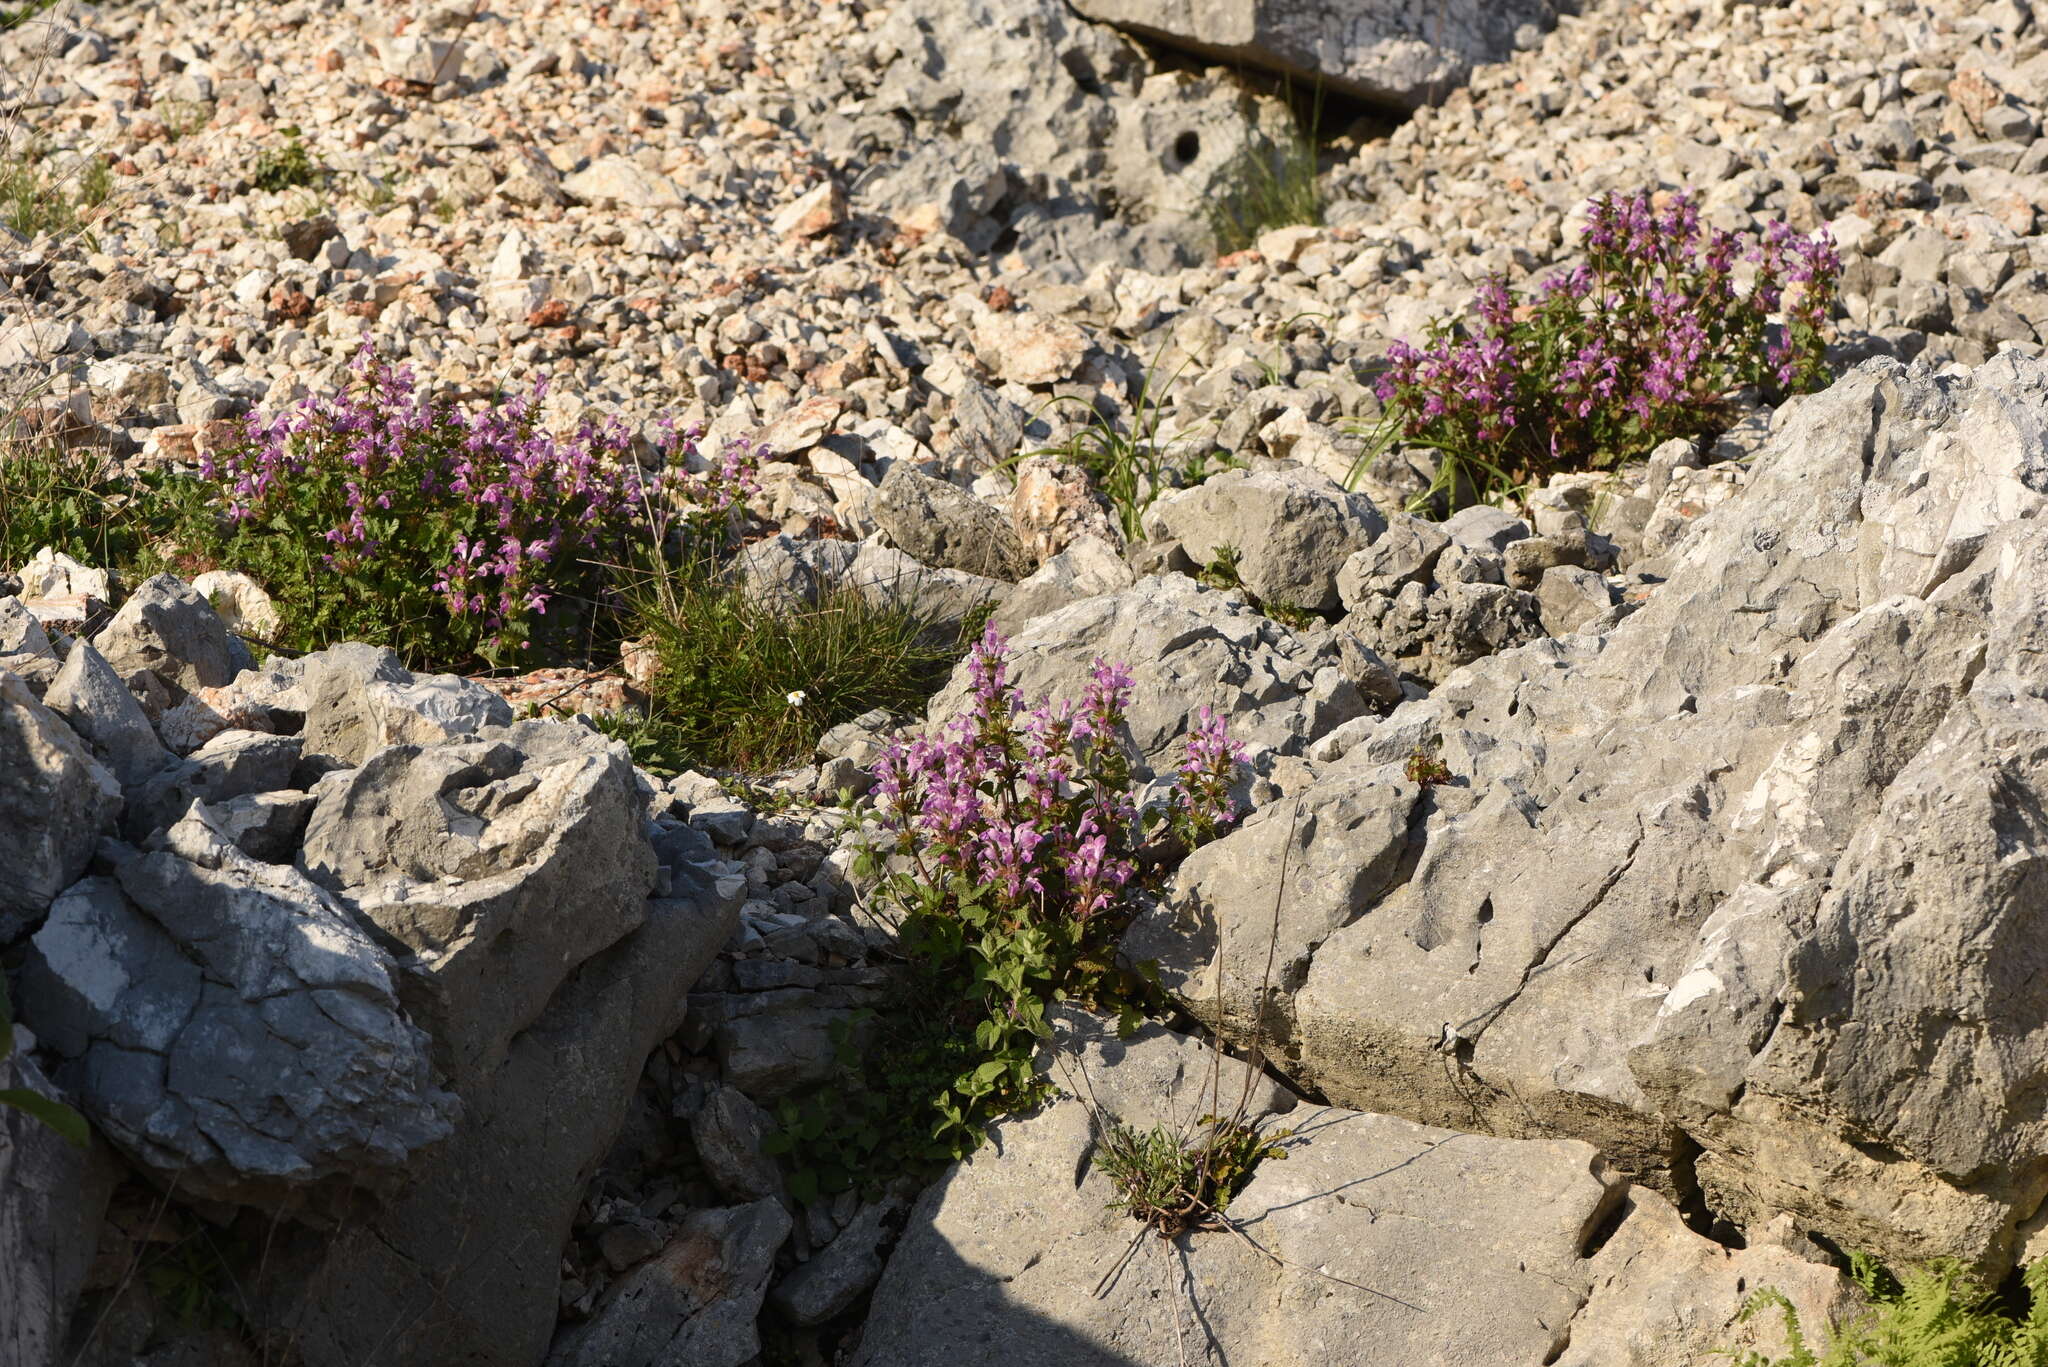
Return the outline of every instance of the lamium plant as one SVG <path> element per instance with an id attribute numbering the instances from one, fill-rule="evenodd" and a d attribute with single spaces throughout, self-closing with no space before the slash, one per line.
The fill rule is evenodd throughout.
<path id="1" fill-rule="evenodd" d="M 1230 826 L 1239 815 L 1230 792 L 1245 757 L 1218 712 L 1199 708 L 1163 799 L 1140 806 L 1124 722 L 1134 683 L 1127 667 L 1098 659 L 1081 699 L 1026 702 L 1010 668 L 1003 636 L 990 627 L 967 657 L 970 691 L 966 709 L 935 733 L 890 744 L 876 763 L 873 808 L 879 835 L 864 864 L 881 917 L 893 923 L 906 964 L 902 998 L 875 1026 L 883 1037 L 843 1060 L 867 1073 L 862 1085 L 786 1106 L 778 1149 L 795 1154 L 800 1182 L 825 1188 L 973 1151 L 989 1121 L 1035 1101 L 1045 1085 L 1033 1065 L 1054 1005 L 1066 1001 L 1118 1013 L 1122 1027 L 1133 1027 L 1158 990 L 1148 971 L 1118 962 L 1115 945 L 1148 888 L 1186 852 Z M 877 1099 L 866 1114 L 848 1119 L 838 1099 L 854 1090 Z"/>
<path id="2" fill-rule="evenodd" d="M 616 417 L 560 437 L 538 423 L 537 407 L 546 384 L 472 413 L 433 400 L 404 367 L 379 362 L 365 349 L 353 366 L 355 384 L 335 394 L 308 398 L 270 416 L 251 414 L 243 440 L 200 462 L 206 495 L 182 518 L 175 537 L 185 558 L 251 572 L 278 603 L 287 648 L 311 649 L 351 637 L 391 645 L 417 666 L 449 667 L 517 661 L 542 632 L 556 645 L 574 640 L 616 601 L 616 573 L 630 554 L 659 545 L 676 520 L 722 513 L 750 489 L 755 453 L 730 446 L 716 465 L 692 474 L 693 435 L 665 427 L 653 474 L 643 474 L 628 427 Z"/>
<path id="3" fill-rule="evenodd" d="M 1821 388 L 1828 382 L 1824 329 L 1835 299 L 1842 264 L 1826 231 L 1805 236 L 1776 221 L 1748 240 L 1704 225 L 1690 196 L 1608 193 L 1592 200 L 1582 238 L 1584 259 L 1519 300 L 1498 276 L 1481 283 L 1470 317 L 1438 319 L 1422 346 L 1396 342 L 1376 386 L 1384 417 L 1371 453 L 1395 441 L 1436 451 L 1437 477 L 1418 505 L 1442 495 L 1504 498 L 1562 471 L 1604 469 L 1677 436 L 1695 437 L 1726 425 L 1732 400 L 1746 390 L 1768 400 Z"/>

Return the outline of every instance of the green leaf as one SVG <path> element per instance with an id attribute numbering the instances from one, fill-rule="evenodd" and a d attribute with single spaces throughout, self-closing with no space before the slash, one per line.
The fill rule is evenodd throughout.
<path id="1" fill-rule="evenodd" d="M 38 1120 L 73 1146 L 83 1149 L 89 1145 L 90 1129 L 84 1117 L 72 1108 L 27 1088 L 0 1089 L 0 1106 L 10 1106 Z"/>

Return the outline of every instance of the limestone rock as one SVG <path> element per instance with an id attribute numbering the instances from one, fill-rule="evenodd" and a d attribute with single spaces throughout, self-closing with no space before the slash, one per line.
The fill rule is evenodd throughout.
<path id="1" fill-rule="evenodd" d="M 1307 470 L 1226 471 L 1154 505 L 1147 515 L 1147 527 L 1178 540 L 1196 564 L 1207 564 L 1227 546 L 1235 551 L 1238 573 L 1246 589 L 1260 600 L 1316 612 L 1335 612 L 1341 607 L 1338 578 L 1352 554 L 1372 545 L 1389 524 L 1367 496 L 1348 493 L 1333 481 Z"/>
<path id="2" fill-rule="evenodd" d="M 827 179 L 795 200 L 776 216 L 771 225 L 773 231 L 782 235 L 808 238 L 823 235 L 843 221 L 846 209 L 844 190 L 834 181 Z"/>
<path id="3" fill-rule="evenodd" d="M 496 1067 L 512 1037 L 538 1017 L 574 966 L 628 934 L 644 917 L 655 874 L 655 858 L 644 834 L 633 770 L 622 749 L 579 727 L 533 722 L 488 730 L 478 740 L 430 746 L 396 745 L 379 751 L 322 795 L 307 825 L 300 863 L 314 879 L 340 893 L 388 938 L 408 949 L 409 1005 L 434 1035 L 437 1063 L 461 1084 Z"/>
<path id="4" fill-rule="evenodd" d="M 1000 379 L 1027 385 L 1046 385 L 1068 378 L 1078 368 L 1089 347 L 1088 337 L 1076 325 L 1058 318 L 1034 313 L 987 311 L 973 323 L 972 338 L 976 357 Z"/>
<path id="5" fill-rule="evenodd" d="M 663 1251 L 619 1283 L 588 1325 L 570 1329 L 547 1358 L 549 1367 L 664 1367 L 685 1363 L 707 1367 L 739 1367 L 756 1359 L 761 1347 L 755 1325 L 777 1250 L 792 1228 L 789 1215 L 771 1198 L 742 1206 L 691 1212 Z"/>
<path id="6" fill-rule="evenodd" d="M 1074 0 L 1080 14 L 1222 61 L 1255 65 L 1362 99 L 1410 109 L 1437 102 L 1477 64 L 1501 60 L 1513 50 L 1517 28 L 1525 24 L 1549 25 L 1557 11 L 1547 0 L 1512 0 L 1506 4 L 1461 0 L 1434 8 L 1385 0 L 1343 5 L 1292 0 Z"/>
<path id="7" fill-rule="evenodd" d="M 1081 599 L 1114 593 L 1131 587 L 1136 581 L 1132 570 L 1112 544 L 1091 536 L 1080 536 L 1019 583 L 989 620 L 1002 632 L 1013 636 L 1031 621 Z"/>
<path id="8" fill-rule="evenodd" d="M 195 1197 L 292 1209 L 320 1185 L 391 1185 L 420 1151 L 449 1135 L 457 1105 L 431 1078 L 424 1036 L 402 1012 L 390 960 L 328 895 L 294 871 L 250 860 L 196 812 L 170 829 L 160 850 L 128 858 L 114 878 L 89 878 L 66 890 L 33 940 L 22 978 L 22 1009 L 64 1063 L 56 1072 L 97 1127 L 137 1162 Z"/>
<path id="9" fill-rule="evenodd" d="M 1000 512 L 957 486 L 918 473 L 900 461 L 885 475 L 873 508 L 874 516 L 893 544 L 926 566 L 964 571 L 1014 583 L 1035 567 L 1009 522 Z"/>
<path id="10" fill-rule="evenodd" d="M 1249 746 L 1256 764 L 1267 764 L 1273 754 L 1300 754 L 1315 737 L 1365 711 L 1365 702 L 1341 670 L 1336 644 L 1326 637 L 1310 642 L 1251 609 L 1241 595 L 1208 589 L 1179 574 L 1150 578 L 1117 593 L 1080 600 L 1029 622 L 1010 643 L 1014 674 L 1027 699 L 1055 694 L 1078 698 L 1098 657 L 1130 665 L 1136 685 L 1126 719 L 1140 774 L 1169 771 L 1180 758 L 1180 743 L 1198 706 L 1209 704 L 1228 717 L 1231 734 Z M 941 722 L 963 710 L 970 690 L 964 662 L 928 707 L 930 720 Z"/>
<path id="11" fill-rule="evenodd" d="M 123 804 L 116 777 L 97 761 L 65 723 L 31 695 L 19 676 L 0 668 L 0 944 L 9 943 L 38 919 L 55 897 L 84 872 L 101 835 L 111 827 Z"/>
<path id="12" fill-rule="evenodd" d="M 1282 921 L 1281 962 L 1308 961 L 1299 991 L 1268 1001 L 1268 1028 L 1289 1041 L 1300 1073 L 1332 1100 L 1453 1126 L 1587 1139 L 1637 1178 L 1686 1197 L 1695 1173 L 1710 1208 L 1752 1227 L 1785 1212 L 1837 1242 L 1902 1262 L 1949 1254 L 1998 1274 L 2048 1182 L 2018 1157 L 2041 1124 L 2023 1095 L 2048 1004 L 2027 955 L 1976 953 L 2028 923 L 2045 766 L 2034 644 L 2047 623 L 2048 367 L 2007 354 L 1958 381 L 1875 360 L 1793 410 L 1734 498 L 1688 539 L 1666 585 L 1618 626 L 1525 645 L 1478 661 L 1391 715 L 1328 776 L 1299 792 L 1302 867 L 1339 863 L 1358 818 L 1407 827 L 1411 847 L 1390 887 L 1300 891 L 1290 901 L 1327 896 L 1334 928 Z M 1198 904 L 1276 835 L 1258 822 L 1204 850 L 1183 895 Z M 1365 776 L 1429 746 L 1452 776 L 1423 795 L 1389 782 L 1373 811 L 1350 817 Z M 1228 926 L 1270 917 L 1270 889 L 1242 888 L 1203 913 Z M 1243 934 L 1223 944 L 1225 982 L 1255 982 L 1264 944 Z"/>
<path id="13" fill-rule="evenodd" d="M 1071 546 L 1078 538 L 1090 537 L 1120 551 L 1126 541 L 1116 511 L 1107 498 L 1097 491 L 1084 468 L 1051 457 L 1035 456 L 1020 462 L 1016 469 L 1016 484 L 1010 498 L 1010 518 L 1030 560 L 1039 567 Z"/>
<path id="14" fill-rule="evenodd" d="M 121 676 L 139 667 L 149 669 L 175 688 L 184 690 L 229 684 L 243 665 L 223 623 L 204 598 L 175 576 L 162 573 L 144 582 L 129 596 L 108 626 L 93 639 L 93 644 Z"/>
<path id="15" fill-rule="evenodd" d="M 761 1141 L 775 1127 L 772 1118 L 737 1088 L 726 1086 L 716 1089 L 692 1119 L 692 1133 L 698 1155 L 721 1192 L 734 1200 L 747 1201 L 782 1195 L 784 1186 L 779 1166 L 772 1157 L 761 1152 Z"/>
<path id="16" fill-rule="evenodd" d="M 405 1189 L 384 1202 L 373 1220 L 344 1227 L 330 1238 L 301 1240 L 281 1254 L 267 1319 L 294 1340 L 309 1367 L 354 1367 L 371 1359 L 387 1367 L 436 1367 L 541 1362 L 556 1328 L 561 1255 L 589 1178 L 614 1144 L 648 1053 L 683 1024 L 688 990 L 738 926 L 739 894 L 735 891 L 697 898 L 650 900 L 639 928 L 571 972 L 542 1015 L 513 1038 L 498 1067 L 462 1086 L 463 1118 L 453 1137 L 411 1169 Z M 388 1308 L 383 1316 L 361 1314 L 365 1302 Z M 716 1263 L 686 1264 L 713 1278 Z"/>
<path id="17" fill-rule="evenodd" d="M 9 1363 L 24 1367 L 56 1367 L 71 1360 L 66 1351 L 72 1310 L 93 1263 L 103 1212 L 121 1171 L 104 1144 L 96 1139 L 81 1151 L 22 1110 L 0 1105 L 0 1253 L 10 1271 L 0 1282 L 0 1341 Z M 0 1089 L 25 1088 L 57 1101 L 68 1101 L 29 1057 L 26 1030 L 17 1030 L 17 1053 L 0 1061 Z"/>
<path id="18" fill-rule="evenodd" d="M 109 662 L 92 646 L 81 641 L 74 645 L 43 698 L 44 704 L 64 717 L 74 732 L 91 744 L 124 785 L 137 785 L 172 759 L 157 737 L 141 707 Z"/>
<path id="19" fill-rule="evenodd" d="M 601 205 L 609 204 L 628 209 L 663 209 L 684 207 L 689 201 L 683 190 L 671 178 L 647 169 L 629 157 L 610 155 L 600 158 L 587 168 L 561 180 L 561 189 L 578 202 Z"/>
<path id="20" fill-rule="evenodd" d="M 1020 1362 L 1051 1364 L 1369 1362 L 1525 1367 L 1577 1350 L 1586 1363 L 1615 1363 L 1627 1335 L 1700 1344 L 1740 1310 L 1743 1274 L 1781 1277 L 1804 1311 L 1817 1312 L 1816 1282 L 1833 1273 L 1754 1253 L 1735 1258 L 1664 1218 L 1653 1194 L 1631 1192 L 1584 1142 L 1502 1140 L 1423 1126 L 1384 1116 L 1300 1105 L 1271 1085 L 1254 1082 L 1249 1113 L 1293 1132 L 1282 1158 L 1265 1159 L 1228 1209 L 1257 1247 L 1222 1230 L 1157 1241 L 1109 1204 L 1117 1193 L 1101 1165 L 1101 1123 L 1185 1125 L 1239 1096 L 1238 1064 L 1227 1061 L 1212 1093 L 1203 1046 L 1150 1025 L 1126 1041 L 1066 1016 L 1072 1035 L 1050 1067 L 1066 1095 L 1030 1116 L 1001 1123 L 993 1141 L 953 1169 L 919 1201 L 876 1292 L 857 1367 L 987 1367 Z M 1487 1313 L 1470 1313 L 1471 1287 L 1486 1287 Z M 1677 1304 L 1657 1291 L 1678 1284 L 1690 1294 Z"/>
<path id="21" fill-rule="evenodd" d="M 289 788 L 303 749 L 300 737 L 230 729 L 219 733 L 184 760 L 169 764 L 132 789 L 123 827 L 131 840 L 138 842 L 180 820 L 195 800 L 216 803 Z"/>

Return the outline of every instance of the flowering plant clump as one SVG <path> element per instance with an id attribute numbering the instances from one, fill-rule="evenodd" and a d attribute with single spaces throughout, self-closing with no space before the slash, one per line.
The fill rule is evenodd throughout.
<path id="1" fill-rule="evenodd" d="M 1828 383 L 1823 327 L 1834 302 L 1841 264 L 1826 230 L 1808 237 L 1774 221 L 1753 241 L 1701 225 L 1697 205 L 1683 193 L 1659 203 L 1646 194 L 1606 194 L 1591 201 L 1583 235 L 1584 259 L 1519 304 L 1498 277 L 1481 284 L 1470 321 L 1439 319 L 1422 348 L 1397 342 L 1376 388 L 1386 416 L 1382 439 L 1433 448 L 1442 458 L 1436 482 L 1423 498 L 1464 486 L 1498 498 L 1564 470 L 1604 468 L 1676 436 L 1698 436 L 1724 422 L 1729 399 L 1746 388 L 1773 397 L 1814 390 Z"/>
<path id="2" fill-rule="evenodd" d="M 1052 1004 L 1070 999 L 1117 1012 L 1127 1029 L 1161 996 L 1150 966 L 1119 967 L 1114 947 L 1146 888 L 1178 857 L 1236 821 L 1231 791 L 1245 756 L 1213 709 L 1200 709 L 1164 801 L 1140 806 L 1124 737 L 1133 681 L 1125 667 L 1097 660 L 1082 698 L 1027 705 L 1008 664 L 1006 642 L 990 628 L 968 655 L 970 694 L 966 710 L 934 735 L 890 743 L 874 768 L 877 835 L 856 872 L 877 879 L 876 902 L 894 918 L 906 964 L 895 999 L 842 1034 L 838 1061 L 849 1077 L 780 1104 L 779 1130 L 764 1141 L 763 1150 L 792 1156 L 791 1193 L 801 1200 L 965 1156 L 978 1146 L 987 1123 L 1034 1101 L 1044 1087 L 1032 1064 Z"/>
<path id="3" fill-rule="evenodd" d="M 876 811 L 888 846 L 907 865 L 882 882 L 882 896 L 903 914 L 901 932 L 906 951 L 935 974 L 946 1002 L 974 1027 L 975 1061 L 936 1102 L 938 1128 L 978 1139 L 981 1124 L 1034 1094 L 1031 1053 L 1049 1031 L 1044 1013 L 1069 996 L 1118 1006 L 1133 1020 L 1136 983 L 1120 979 L 1112 951 L 1146 876 L 1229 825 L 1238 816 L 1229 790 L 1245 756 L 1213 709 L 1201 708 L 1164 807 L 1143 811 L 1134 800 L 1131 764 L 1121 738 L 1133 684 L 1126 667 L 1098 660 L 1080 702 L 1046 700 L 1028 708 L 1007 664 L 1006 642 L 992 627 L 969 655 L 970 699 L 967 709 L 937 735 L 890 746 L 876 765 Z"/>
<path id="4" fill-rule="evenodd" d="M 377 362 L 366 349 L 353 365 L 357 383 L 339 393 L 306 399 L 272 416 L 250 415 L 245 439 L 200 464 L 217 497 L 180 532 L 187 553 L 251 571 L 276 600 L 292 647 L 314 648 L 349 636 L 392 645 L 417 663 L 453 665 L 515 657 L 544 625 L 565 640 L 610 600 L 615 571 L 626 554 L 660 537 L 677 513 L 723 512 L 750 489 L 753 452 L 738 446 L 708 472 L 689 473 L 694 437 L 664 424 L 657 475 L 643 475 L 626 425 L 616 417 L 563 438 L 542 429 L 535 416 L 546 383 L 494 406 L 470 413 L 433 401 L 404 367 Z"/>

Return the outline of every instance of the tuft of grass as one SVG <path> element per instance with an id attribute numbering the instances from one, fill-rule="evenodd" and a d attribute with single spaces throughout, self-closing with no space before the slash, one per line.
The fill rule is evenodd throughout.
<path id="1" fill-rule="evenodd" d="M 282 148 L 267 149 L 258 156 L 251 173 L 251 183 L 256 189 L 272 192 L 313 185 L 322 173 L 299 136 L 294 130 Z"/>
<path id="2" fill-rule="evenodd" d="M 1771 1359 L 1754 1350 L 1740 1354 L 1722 1351 L 1738 1367 L 2048 1367 L 2048 1258 L 2026 1267 L 2021 1280 L 2027 1303 L 2023 1311 L 2006 1305 L 1972 1281 L 1959 1264 L 1942 1260 L 1899 1280 L 1865 1254 L 1851 1254 L 1851 1274 L 1873 1303 L 1873 1310 L 1848 1324 L 1827 1332 L 1820 1350 L 1807 1343 L 1797 1313 L 1788 1298 L 1771 1287 L 1758 1290 L 1743 1307 L 1742 1320 L 1773 1309 L 1782 1314 L 1789 1348 L 1787 1355 Z"/>
<path id="3" fill-rule="evenodd" d="M 1119 1122 L 1109 1123 L 1094 1160 L 1119 1193 L 1110 1208 L 1125 1211 L 1161 1238 L 1169 1240 L 1196 1230 L 1220 1228 L 1231 1199 L 1247 1184 L 1261 1161 L 1286 1158 L 1284 1143 L 1293 1130 L 1265 1131 L 1259 1119 L 1206 1115 L 1185 1130 L 1159 1124 L 1142 1134 Z"/>
<path id="4" fill-rule="evenodd" d="M 1142 538 L 1142 516 L 1155 500 L 1170 489 L 1191 487 L 1232 463 L 1227 456 L 1212 468 L 1209 456 L 1197 456 L 1175 465 L 1158 439 L 1167 394 L 1193 359 L 1187 357 L 1161 383 L 1158 378 L 1165 345 L 1149 364 L 1133 402 L 1130 421 L 1121 425 L 1090 405 L 1086 424 L 1058 444 L 1019 453 L 1009 464 L 1010 468 L 1032 456 L 1050 456 L 1082 467 L 1114 507 L 1125 537 L 1134 542 Z M 1053 402 L 1080 403 L 1079 399 L 1068 397 Z"/>
<path id="5" fill-rule="evenodd" d="M 655 769 L 714 768 L 760 773 L 805 761 L 826 730 L 878 707 L 898 711 L 915 710 L 939 687 L 963 653 L 972 633 L 943 630 L 908 604 L 878 603 L 851 586 L 831 590 L 814 604 L 768 605 L 755 601 L 703 562 L 660 574 L 635 608 L 641 632 L 652 639 L 660 666 L 649 685 L 649 713 L 621 733 L 643 766 Z"/>
<path id="6" fill-rule="evenodd" d="M 74 177 L 49 173 L 43 153 L 32 146 L 12 155 L 0 156 L 0 221 L 22 236 L 35 239 L 39 234 L 60 236 L 78 231 L 89 212 L 104 203 L 111 192 L 111 170 L 103 158 L 91 155 Z"/>
<path id="7" fill-rule="evenodd" d="M 1318 145 L 1314 120 L 1305 131 L 1298 126 L 1282 139 L 1255 136 L 1222 172 L 1224 188 L 1210 200 L 1208 219 L 1221 256 L 1253 246 L 1260 234 L 1275 228 L 1300 224 L 1318 225 L 1323 222 L 1322 193 L 1318 177 Z"/>
<path id="8" fill-rule="evenodd" d="M 91 565 L 120 569 L 146 559 L 152 539 L 165 529 L 164 505 L 157 485 L 128 479 L 104 452 L 88 448 L 67 449 L 56 443 L 26 443 L 0 439 L 0 569 L 20 566 L 46 545 Z"/>

